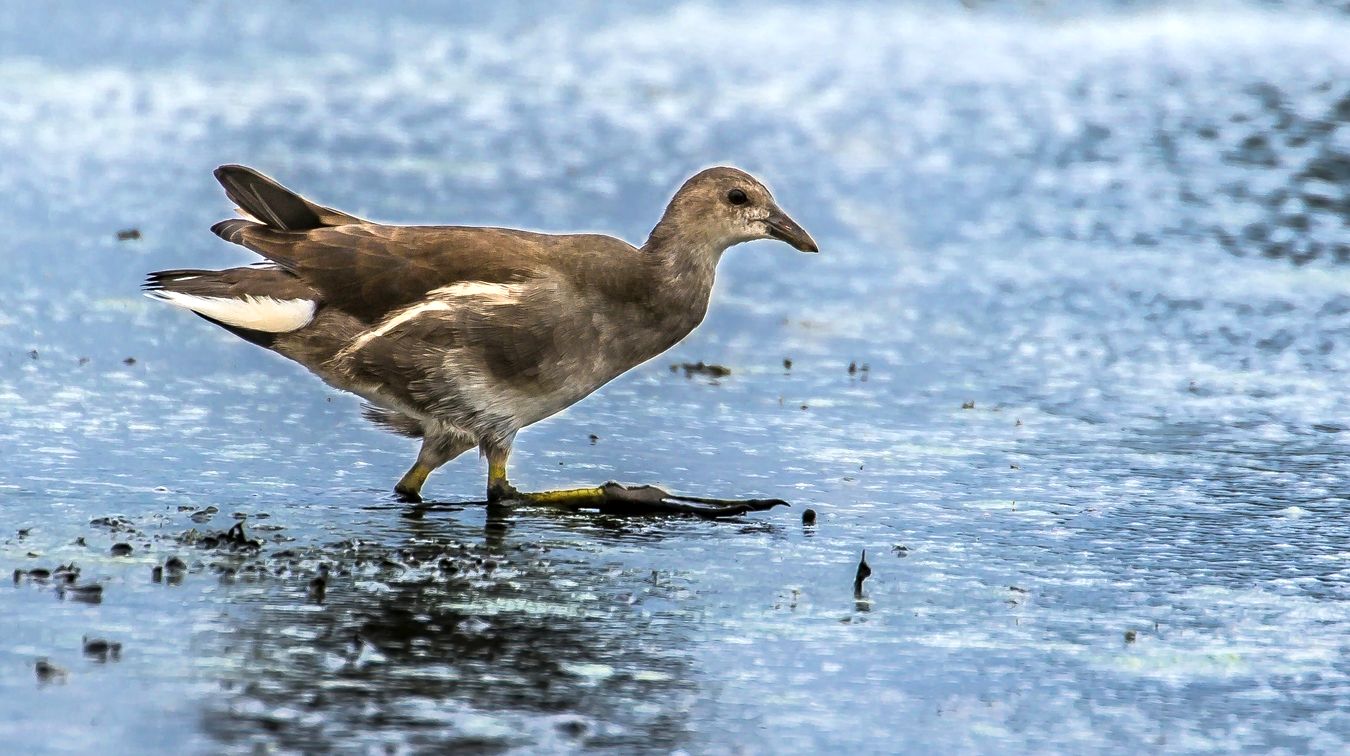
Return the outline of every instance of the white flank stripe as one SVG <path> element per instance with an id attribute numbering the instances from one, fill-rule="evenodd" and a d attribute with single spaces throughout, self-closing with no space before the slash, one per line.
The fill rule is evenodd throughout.
<path id="1" fill-rule="evenodd" d="M 335 361 L 343 360 L 364 347 L 373 340 L 384 336 L 399 326 L 429 313 L 449 311 L 467 304 L 469 300 L 488 305 L 508 305 L 519 301 L 520 286 L 468 280 L 435 289 L 427 293 L 428 299 L 407 307 L 388 317 L 377 326 L 362 333 L 334 357 Z"/>
<path id="2" fill-rule="evenodd" d="M 246 296 L 241 298 L 205 297 L 170 291 L 159 290 L 146 293 L 151 297 L 198 313 L 232 326 L 253 330 L 275 333 L 294 331 L 306 325 L 312 320 L 315 310 L 315 302 L 305 299 L 279 299 L 271 297 Z"/>
<path id="3" fill-rule="evenodd" d="M 517 301 L 518 287 L 505 284 L 476 281 L 466 281 L 453 284 L 435 289 L 428 293 L 428 297 L 456 297 L 477 298 L 492 304 L 510 304 Z"/>
<path id="4" fill-rule="evenodd" d="M 435 311 L 446 311 L 452 309 L 447 303 L 438 301 L 430 301 L 409 307 L 383 322 L 379 327 L 365 331 L 339 353 L 335 359 L 344 357 L 352 352 L 359 350 L 372 340 L 386 334 L 393 329 L 424 314 Z"/>

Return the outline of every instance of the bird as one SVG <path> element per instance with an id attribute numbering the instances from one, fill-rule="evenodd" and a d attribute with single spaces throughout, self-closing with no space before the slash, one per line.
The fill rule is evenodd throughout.
<path id="1" fill-rule="evenodd" d="M 150 272 L 142 288 L 146 296 L 189 311 L 244 340 L 299 363 L 329 385 L 364 399 L 363 416 L 385 430 L 422 440 L 415 462 L 393 487 L 400 501 L 421 502 L 424 483 L 434 470 L 474 447 L 488 462 L 487 502 L 518 500 L 543 503 L 602 498 L 616 486 L 522 493 L 507 480 L 507 461 L 518 431 L 578 402 L 607 383 L 677 344 L 702 322 L 708 307 L 718 261 L 730 246 L 753 240 L 774 238 L 806 253 L 820 251 L 812 237 L 780 208 L 767 187 L 744 170 L 726 166 L 704 169 L 682 183 L 642 246 L 594 233 L 559 234 L 491 227 L 380 224 L 314 203 L 253 168 L 230 164 L 213 171 L 241 217 L 218 222 L 210 228 L 220 238 L 251 250 L 263 260 L 222 270 L 181 269 Z"/>

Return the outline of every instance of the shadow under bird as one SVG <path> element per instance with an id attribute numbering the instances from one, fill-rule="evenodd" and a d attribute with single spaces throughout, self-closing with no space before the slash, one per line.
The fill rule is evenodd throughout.
<path id="1" fill-rule="evenodd" d="M 214 173 L 244 218 L 218 222 L 211 231 L 262 256 L 266 262 L 223 270 L 167 270 L 148 275 L 146 295 L 188 310 L 246 340 L 298 362 L 332 386 L 364 398 L 364 416 L 386 429 L 423 440 L 417 460 L 394 488 L 403 500 L 417 502 L 429 473 L 475 446 L 489 460 L 487 499 L 582 505 L 614 498 L 634 500 L 667 499 L 726 505 L 737 501 L 673 496 L 653 487 L 628 488 L 617 485 L 521 494 L 508 482 L 505 465 L 517 431 L 570 406 L 628 370 L 668 350 L 704 319 L 719 259 L 729 246 L 756 239 L 777 238 L 804 252 L 819 251 L 811 236 L 781 210 L 763 184 L 740 169 L 716 166 L 696 174 L 679 188 L 645 244 L 638 248 L 616 238 L 594 234 L 550 234 L 490 227 L 383 225 L 315 204 L 251 168 L 226 164 Z"/>

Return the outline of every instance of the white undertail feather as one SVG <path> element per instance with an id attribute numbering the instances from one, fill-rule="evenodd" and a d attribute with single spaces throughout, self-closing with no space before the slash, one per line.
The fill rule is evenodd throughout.
<path id="1" fill-rule="evenodd" d="M 315 310 L 315 302 L 307 299 L 281 299 L 248 295 L 242 298 L 196 296 L 173 291 L 157 290 L 146 293 L 151 297 L 192 311 L 234 327 L 264 332 L 279 333 L 297 330 L 312 321 Z"/>

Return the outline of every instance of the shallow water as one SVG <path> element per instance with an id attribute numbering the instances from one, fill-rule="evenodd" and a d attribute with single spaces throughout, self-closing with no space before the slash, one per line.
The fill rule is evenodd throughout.
<path id="1" fill-rule="evenodd" d="M 1341 753 L 1350 739 L 1350 379 L 1350 17 L 1316 6 L 973 13 L 954 9 L 642 7 L 537 20 L 539 5 L 452 16 L 415 4 L 388 15 L 294 4 L 262 11 L 208 2 L 184 17 L 75 4 L 45 16 L 0 18 L 0 256 L 0 568 L 26 570 L 73 562 L 104 591 L 96 604 L 26 577 L 0 589 L 0 738 L 15 751 L 479 750 L 748 752 L 1270 750 Z M 378 219 L 600 230 L 640 241 L 677 183 L 700 166 L 730 161 L 761 175 L 825 251 L 810 257 L 769 242 L 730 251 L 707 322 L 685 342 L 558 417 L 522 432 L 513 458 L 515 483 L 537 489 L 620 478 L 699 494 L 785 497 L 795 506 L 725 522 L 618 519 L 444 507 L 415 518 L 385 495 L 414 449 L 362 423 L 354 399 L 329 391 L 297 367 L 136 294 L 147 270 L 249 261 L 205 229 L 230 211 L 209 173 L 219 162 L 249 162 L 324 203 Z M 469 455 L 433 475 L 426 492 L 443 503 L 478 497 L 483 465 Z M 262 549 L 205 548 L 192 538 L 229 527 L 238 518 Z M 667 366 L 700 359 L 732 368 L 723 379 L 687 378 Z M 84 635 L 122 643 L 119 660 L 83 656 Z M 190 569 L 156 584 L 150 570 L 176 554 Z M 856 597 L 851 583 L 863 549 L 874 574 Z M 308 588 L 322 563 L 334 568 L 322 600 Z M 68 674 L 42 683 L 33 668 L 43 656 Z"/>

